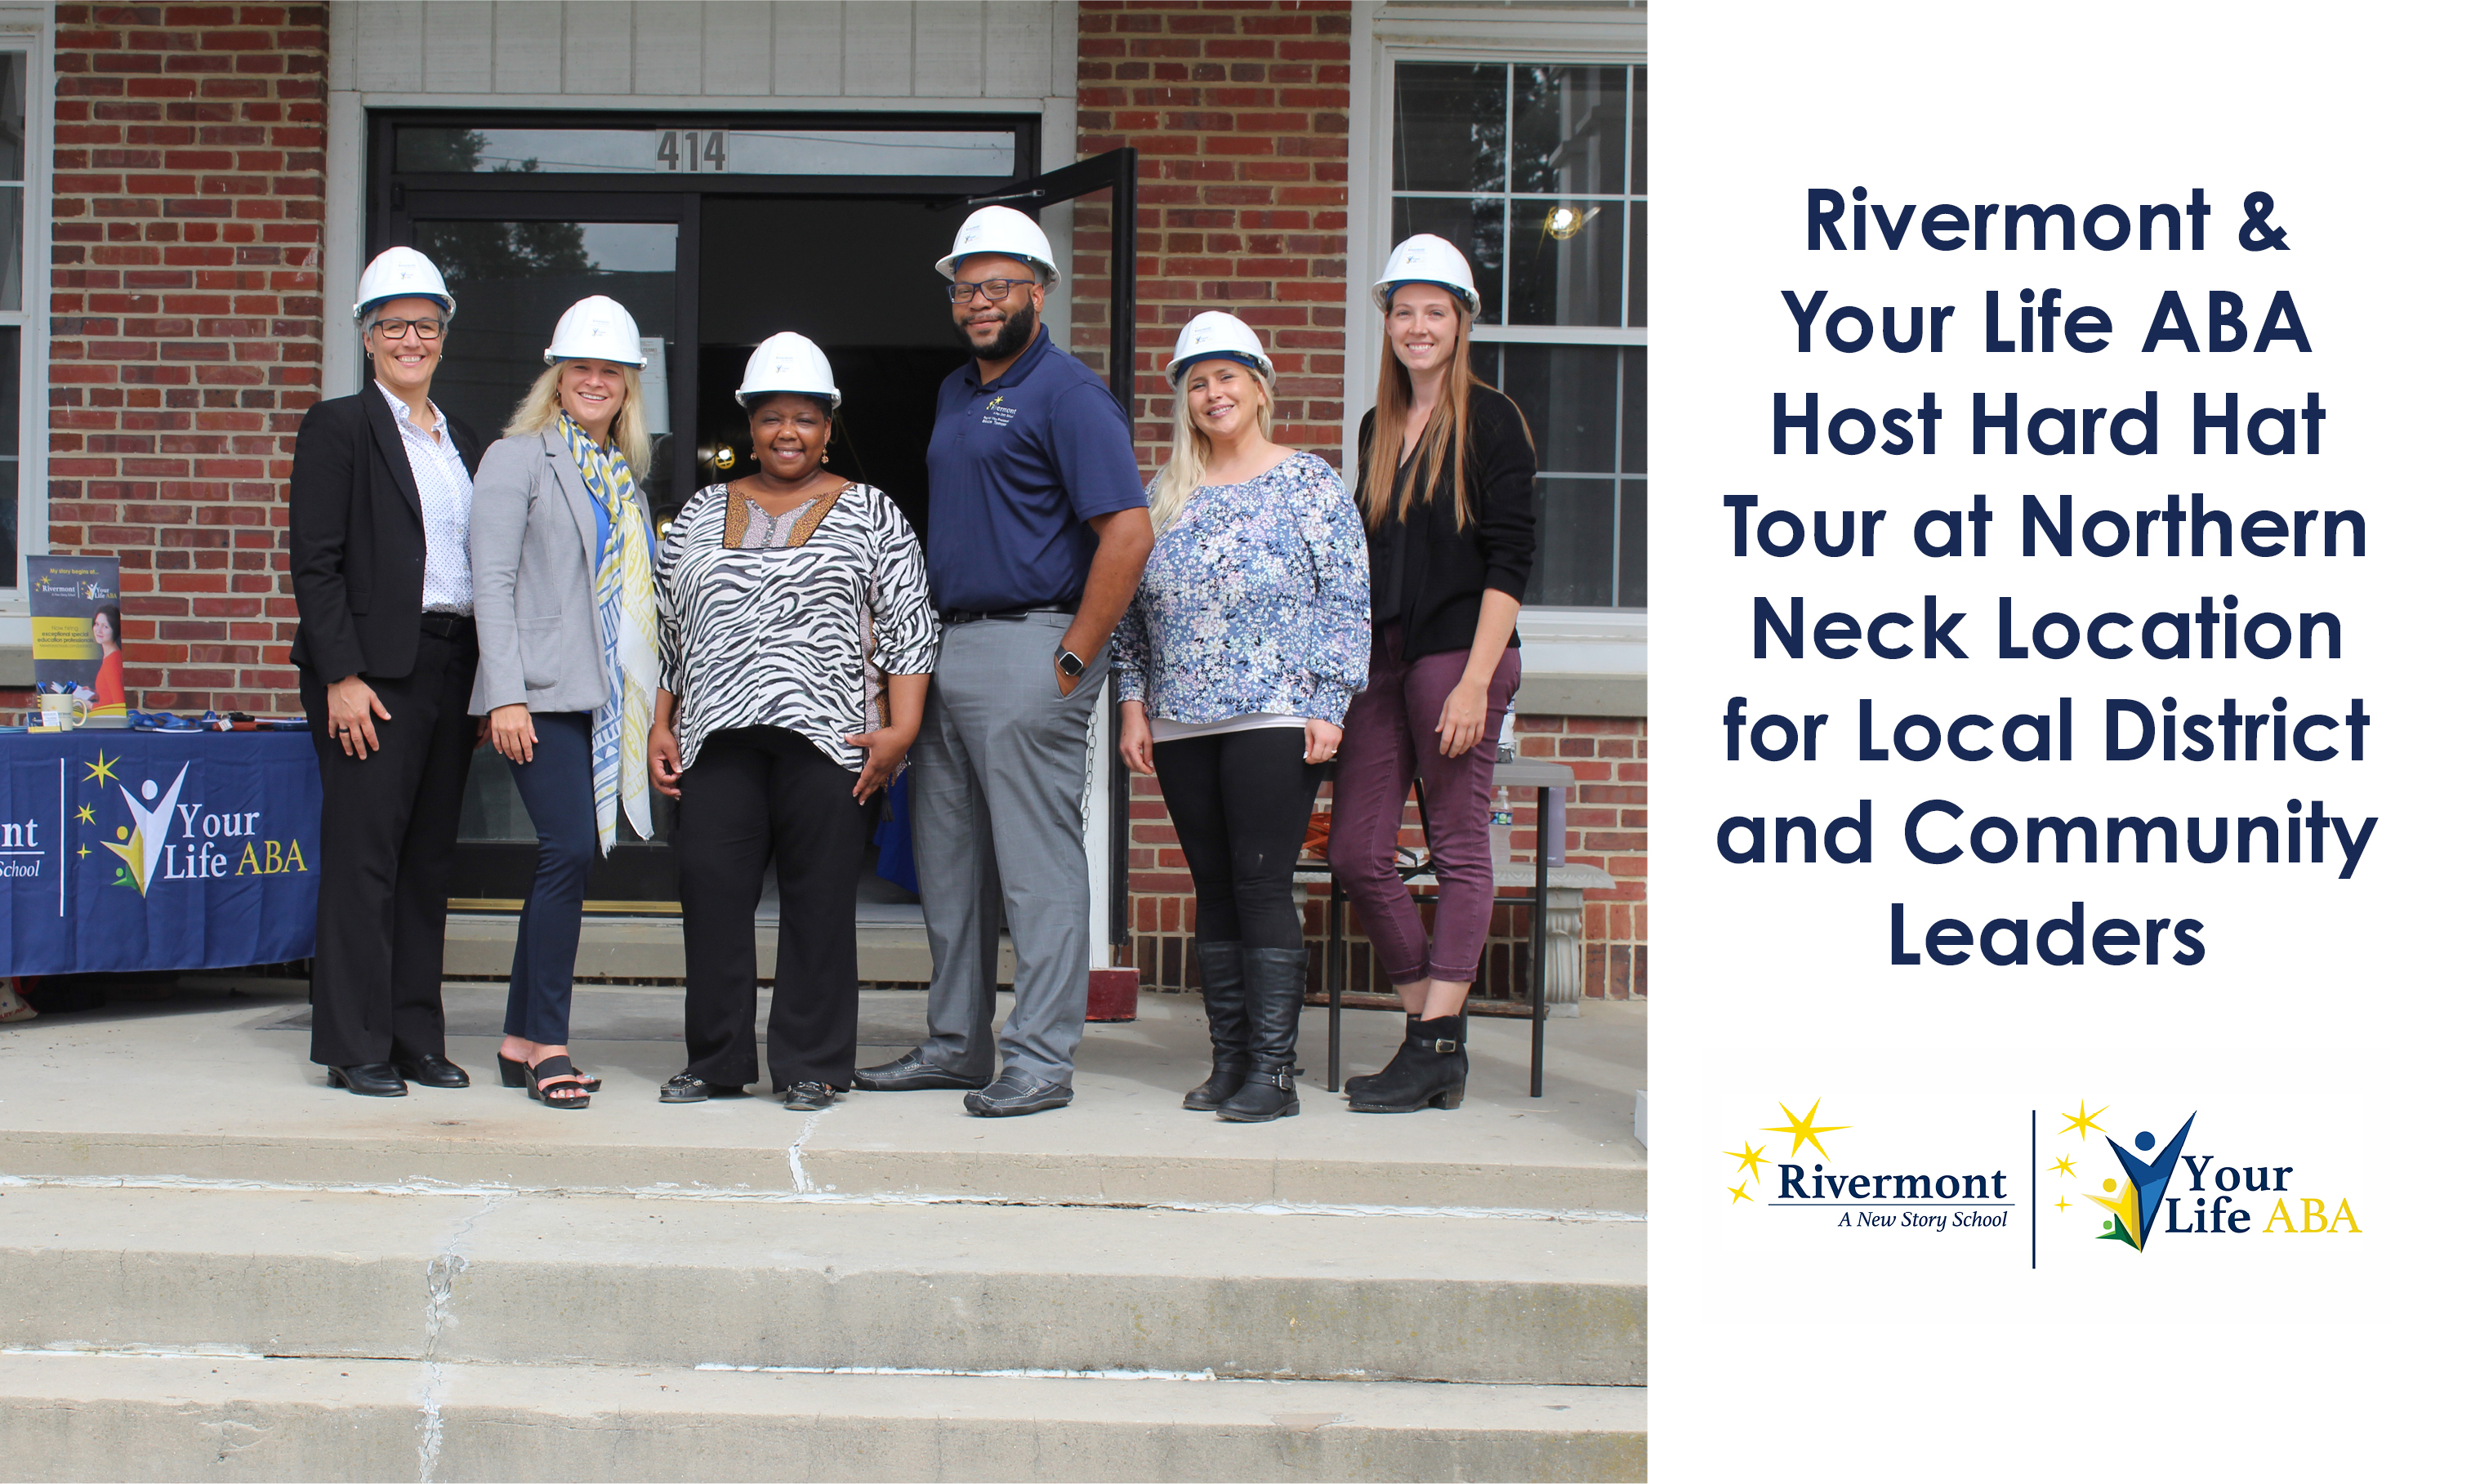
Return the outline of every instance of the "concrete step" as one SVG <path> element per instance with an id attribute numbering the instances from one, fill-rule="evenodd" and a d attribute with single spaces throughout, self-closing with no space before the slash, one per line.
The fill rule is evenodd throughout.
<path id="1" fill-rule="evenodd" d="M 401 1361 L 0 1354 L 0 1479 L 534 1479 L 538 1480 L 1147 1479 L 1644 1479 L 1644 1393 L 1626 1388 L 746 1373 L 644 1367 L 469 1366 Z"/>
<path id="2" fill-rule="evenodd" d="M 1303 1115 L 1261 1126 L 1231 1123 L 1181 1109 L 1182 1093 L 1208 1072 L 1208 1038 L 1195 996 L 1143 995 L 1137 1023 L 1090 1026 L 1079 1052 L 1073 1105 L 1031 1118 L 979 1120 L 963 1115 L 959 1093 L 856 1094 L 819 1116 L 791 1116 L 770 1097 L 663 1106 L 656 1089 L 683 1065 L 677 987 L 581 986 L 576 997 L 575 1056 L 607 1082 L 587 1111 L 554 1112 L 491 1084 L 503 986 L 447 985 L 448 1050 L 483 1085 L 454 1092 L 414 1087 L 405 1099 L 365 1099 L 324 1088 L 322 1070 L 307 1062 L 306 1002 L 295 991 L 232 983 L 0 1027 L 0 1174 L 40 1179 L 145 1179 L 411 1188 L 428 1182 L 535 1191 L 798 1193 L 1047 1203 L 1518 1210 L 1644 1214 L 1644 1152 L 1630 1129 L 1636 1090 L 1644 1086 L 1644 1003 L 1592 1007 L 1585 1020 L 1552 1023 L 1545 1097 L 1526 1097 L 1526 1023 L 1479 1021 L 1471 1028 L 1471 1082 L 1461 1109 L 1394 1117 L 1353 1115 L 1324 1082 L 1325 1015 L 1305 1017 Z M 923 994 L 868 993 L 860 1005 L 862 1062 L 906 1051 L 923 1027 Z M 1397 1046 L 1398 1016 L 1350 1011 L 1345 1072 L 1376 1071 Z"/>
<path id="3" fill-rule="evenodd" d="M 12 1300 L 0 1315 L 0 1347 L 218 1347 L 257 1354 L 517 1364 L 698 1365 L 1211 1373 L 1218 1377 L 1633 1386 L 1644 1384 L 1644 1226 L 1625 1221 L 1310 1215 L 981 1205 L 913 1206 L 797 1200 L 411 1195 L 13 1187 L 0 1190 L 0 1263 Z"/>

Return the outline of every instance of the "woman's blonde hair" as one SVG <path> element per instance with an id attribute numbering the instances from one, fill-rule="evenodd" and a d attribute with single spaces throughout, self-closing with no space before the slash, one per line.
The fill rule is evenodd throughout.
<path id="1" fill-rule="evenodd" d="M 1465 300 L 1454 294 L 1448 297 L 1457 318 L 1458 337 L 1443 372 L 1440 397 L 1420 438 L 1418 454 L 1411 474 L 1413 488 L 1403 488 L 1399 467 L 1406 423 L 1413 402 L 1413 387 L 1406 368 L 1385 337 L 1377 378 L 1372 442 L 1357 488 L 1366 530 L 1376 530 L 1395 514 L 1402 517 L 1408 506 L 1431 500 L 1442 461 L 1447 459 L 1451 473 L 1456 529 L 1465 530 L 1471 516 L 1466 476 L 1470 392 L 1475 386 L 1489 386 L 1473 373 L 1470 332 L 1473 318 Z"/>
<path id="2" fill-rule="evenodd" d="M 620 365 L 625 398 L 613 423 L 610 437 L 625 459 L 639 487 L 649 473 L 650 444 L 639 412 L 643 389 L 638 368 Z M 567 362 L 559 362 L 545 368 L 525 395 L 502 432 L 509 436 L 539 434 L 554 427 L 562 406 L 558 387 Z"/>
<path id="3" fill-rule="evenodd" d="M 1167 530 L 1178 521 L 1192 491 L 1200 485 L 1206 470 L 1208 439 L 1195 424 L 1187 390 L 1180 376 L 1175 392 L 1180 411 L 1175 420 L 1169 456 L 1149 487 L 1149 505 L 1154 533 Z M 1263 439 L 1271 441 L 1274 423 L 1275 395 L 1271 385 L 1261 372 L 1248 362 L 1225 358 L 1245 371 L 1262 395 L 1256 413 L 1256 426 Z"/>

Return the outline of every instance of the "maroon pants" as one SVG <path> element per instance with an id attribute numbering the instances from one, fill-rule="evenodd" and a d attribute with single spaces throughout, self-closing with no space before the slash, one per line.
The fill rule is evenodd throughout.
<path id="1" fill-rule="evenodd" d="M 1368 685 L 1350 707 L 1337 758 L 1330 858 L 1333 873 L 1353 904 L 1382 967 L 1394 984 L 1421 981 L 1473 982 L 1492 915 L 1494 890 L 1489 828 L 1495 747 L 1504 711 L 1520 676 L 1519 652 L 1506 649 L 1491 679 L 1483 736 L 1456 759 L 1442 757 L 1436 729 L 1446 699 L 1464 675 L 1468 650 L 1448 651 L 1405 662 L 1401 628 L 1394 623 L 1375 629 Z M 1425 784 L 1425 834 L 1440 888 L 1429 942 L 1415 902 L 1397 873 L 1394 854 L 1405 802 L 1419 775 Z"/>

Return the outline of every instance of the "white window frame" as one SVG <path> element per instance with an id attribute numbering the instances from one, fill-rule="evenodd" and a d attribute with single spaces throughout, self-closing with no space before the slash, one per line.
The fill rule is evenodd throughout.
<path id="1" fill-rule="evenodd" d="M 1422 8 L 1360 0 L 1353 14 L 1354 99 L 1350 116 L 1351 202 L 1348 291 L 1350 306 L 1343 450 L 1351 482 L 1356 477 L 1353 431 L 1373 399 L 1382 342 L 1379 317 L 1370 311 L 1372 284 L 1389 250 L 1396 64 L 1401 61 L 1602 65 L 1645 62 L 1645 12 L 1510 7 L 1494 10 Z M 1643 715 L 1647 624 L 1645 612 L 1612 608 L 1527 606 L 1519 617 L 1525 672 L 1613 698 L 1636 692 L 1636 708 L 1605 713 Z M 1645 347 L 1645 328 L 1486 326 L 1471 332 L 1475 342 L 1536 342 Z M 1644 388 L 1636 404 L 1624 412 L 1645 417 Z"/>
<path id="2" fill-rule="evenodd" d="M 22 557 L 49 554 L 48 484 L 49 299 L 51 283 L 51 250 L 53 103 L 56 87 L 51 6 L 0 6 L 0 51 L 26 55 L 26 167 L 23 184 L 21 308 L 0 312 L 0 325 L 20 330 L 18 492 L 17 496 L 19 569 L 0 576 L 0 650 L 31 648 L 31 627 L 22 577 Z"/>

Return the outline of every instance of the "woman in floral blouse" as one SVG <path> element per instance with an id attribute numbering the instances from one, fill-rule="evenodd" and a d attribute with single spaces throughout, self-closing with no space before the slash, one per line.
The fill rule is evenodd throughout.
<path id="1" fill-rule="evenodd" d="M 1299 1112 L 1292 1069 L 1306 963 L 1291 883 L 1309 813 L 1354 693 L 1365 684 L 1370 638 L 1365 540 L 1352 499 L 1328 462 L 1271 441 L 1273 367 L 1250 329 L 1233 316 L 1209 311 L 1182 333 L 1168 377 L 1183 398 L 1169 459 L 1148 490 L 1156 542 L 1140 589 L 1116 636 L 1114 669 L 1121 715 L 1121 751 L 1128 767 L 1157 777 L 1194 882 L 1198 911 L 1196 953 L 1212 1046 L 1212 1071 L 1183 1104 L 1235 1121 L 1267 1121 Z"/>

